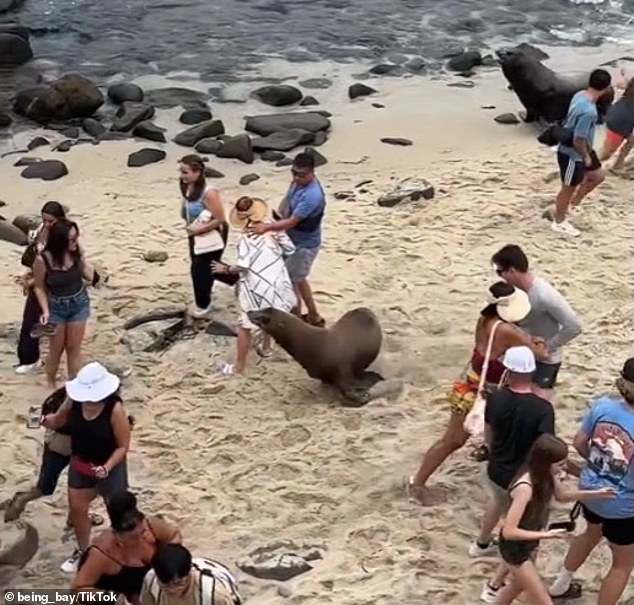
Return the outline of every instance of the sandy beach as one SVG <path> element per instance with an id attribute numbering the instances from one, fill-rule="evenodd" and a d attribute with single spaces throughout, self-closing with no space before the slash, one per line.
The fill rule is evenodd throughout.
<path id="1" fill-rule="evenodd" d="M 632 182 L 610 175 L 574 220 L 584 234 L 573 241 L 555 235 L 542 214 L 553 202 L 558 183 L 543 178 L 556 168 L 553 151 L 537 144 L 532 125 L 498 126 L 493 116 L 522 108 L 498 69 L 480 70 L 471 89 L 446 86 L 460 78 L 370 79 L 379 94 L 354 103 L 344 96 L 352 71 L 343 67 L 331 90 L 313 92 L 333 115 L 330 139 L 319 149 L 330 161 L 317 172 L 329 196 L 324 245 L 312 279 L 321 312 L 331 323 L 352 307 L 368 306 L 380 317 L 385 343 L 376 367 L 385 377 L 402 379 L 406 388 L 396 400 L 380 399 L 359 410 L 341 408 L 335 391 L 310 379 L 283 351 L 250 367 L 246 379 L 221 378 L 217 366 L 234 355 L 235 340 L 205 335 L 178 342 L 163 354 L 131 353 L 122 324 L 137 312 L 192 301 L 187 248 L 179 213 L 176 160 L 187 151 L 170 143 L 166 161 L 139 169 L 124 166 L 128 153 L 153 144 L 139 141 L 78 145 L 63 155 L 45 148 L 24 155 L 63 159 L 70 175 L 50 183 L 20 179 L 15 154 L 0 160 L 2 216 L 36 213 L 47 199 L 65 203 L 80 226 L 88 257 L 111 277 L 106 285 L 92 292 L 93 310 L 84 349 L 85 360 L 116 361 L 133 369 L 123 386 L 124 402 L 137 421 L 128 458 L 132 485 L 145 512 L 161 513 L 180 526 L 191 550 L 233 566 L 255 548 L 283 540 L 323 546 L 323 558 L 313 570 L 287 583 L 290 596 L 276 583 L 238 574 L 243 592 L 253 604 L 386 605 L 423 602 L 474 603 L 496 561 L 469 559 L 466 549 L 476 533 L 485 498 L 478 464 L 459 451 L 433 479 L 449 490 L 448 502 L 426 509 L 407 501 L 402 483 L 447 421 L 445 395 L 470 354 L 473 327 L 493 278 L 489 258 L 502 244 L 517 243 L 527 252 L 535 270 L 562 291 L 582 319 L 584 332 L 566 351 L 555 404 L 558 433 L 570 442 L 591 398 L 610 390 L 621 364 L 631 352 L 634 311 L 632 284 Z M 20 249 L 0 241 L 2 317 L 0 351 L 0 500 L 36 478 L 43 433 L 25 428 L 28 406 L 41 402 L 46 392 L 44 375 L 16 376 L 11 369 L 23 298 L 12 277 L 20 272 Z M 55 495 L 30 504 L 23 517 L 40 531 L 40 550 L 14 582 L 23 587 L 66 587 L 67 580 L 58 568 L 73 546 L 60 540 L 66 515 L 65 473 Z M 253 193 L 277 205 L 289 182 L 288 170 L 258 160 L 251 166 L 211 157 L 209 164 L 227 176 L 214 181 L 227 207 L 242 193 Z M 436 198 L 383 209 L 376 199 L 405 177 L 423 177 L 435 186 Z M 552 65 L 564 68 L 599 63 L 633 52 L 631 48 L 560 51 Z M 610 558 L 603 545 L 578 574 L 585 586 L 580 605 L 595 603 L 598 581 Z M 215 318 L 234 326 L 238 315 L 233 291 L 218 283 L 214 297 Z M 268 110 L 253 102 L 213 107 L 232 133 L 241 127 L 240 116 Z M 558 569 L 567 545 L 561 542 L 543 545 L 540 568 L 549 579 Z M 166 250 L 170 258 L 163 264 L 148 264 L 142 257 L 147 250 Z M 379 142 L 381 137 L 407 137 L 414 145 L 398 148 Z M 161 112 L 157 121 L 175 133 L 174 112 Z M 21 148 L 35 133 L 21 132 L 6 150 Z M 253 171 L 262 177 L 245 188 L 237 184 L 239 177 Z M 354 200 L 336 200 L 335 192 L 355 191 Z M 225 259 L 235 258 L 230 245 Z"/>

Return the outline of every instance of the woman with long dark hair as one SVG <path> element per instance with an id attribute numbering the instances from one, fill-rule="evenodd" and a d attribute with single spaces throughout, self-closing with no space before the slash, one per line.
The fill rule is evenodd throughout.
<path id="1" fill-rule="evenodd" d="M 42 222 L 38 228 L 29 234 L 29 244 L 22 258 L 22 263 L 28 270 L 21 278 L 20 282 L 26 297 L 18 345 L 17 354 L 19 362 L 15 370 L 17 374 L 25 374 L 39 368 L 40 353 L 39 339 L 31 337 L 31 331 L 40 321 L 41 309 L 34 288 L 33 265 L 37 255 L 43 251 L 46 245 L 50 229 L 57 221 L 65 219 L 66 215 L 63 207 L 58 201 L 48 201 L 42 206 L 41 213 Z"/>
<path id="2" fill-rule="evenodd" d="M 94 270 L 87 263 L 79 243 L 79 229 L 76 223 L 64 220 L 56 223 L 50 228 L 45 248 L 35 260 L 33 267 L 35 292 L 42 311 L 40 320 L 43 325 L 50 326 L 54 333 L 50 338 L 49 353 L 46 365 L 48 387 L 55 390 L 57 373 L 62 354 L 66 351 L 68 378 L 73 379 L 81 366 L 80 355 L 86 324 L 90 314 L 90 302 L 85 282 L 92 283 L 94 279 Z"/>
<path id="3" fill-rule="evenodd" d="M 208 318 L 211 313 L 211 295 L 215 278 L 228 282 L 226 277 L 213 275 L 212 263 L 220 261 L 226 245 L 228 230 L 224 208 L 217 190 L 207 185 L 204 170 L 203 160 L 195 154 L 189 154 L 180 159 L 180 174 L 179 185 L 182 198 L 181 216 L 185 220 L 191 261 L 191 273 L 195 302 L 195 306 L 191 315 L 196 318 Z"/>

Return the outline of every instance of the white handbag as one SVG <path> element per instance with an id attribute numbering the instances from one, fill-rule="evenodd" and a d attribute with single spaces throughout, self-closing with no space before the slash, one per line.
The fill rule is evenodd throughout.
<path id="1" fill-rule="evenodd" d="M 216 228 L 205 233 L 194 236 L 194 255 L 199 255 L 224 249 L 225 244 L 220 233 Z M 191 223 L 192 227 L 201 226 L 212 221 L 213 217 L 212 213 L 208 210 L 203 210 L 199 216 Z M 187 202 L 185 202 L 185 210 L 188 224 L 190 224 L 188 206 Z"/>

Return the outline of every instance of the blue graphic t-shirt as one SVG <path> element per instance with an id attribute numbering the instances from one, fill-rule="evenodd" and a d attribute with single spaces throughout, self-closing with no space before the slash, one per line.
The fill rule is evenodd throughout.
<path id="1" fill-rule="evenodd" d="M 634 413 L 634 409 L 622 399 L 605 396 L 598 400 L 584 419 L 581 428 L 589 437 L 589 453 L 588 462 L 580 477 L 580 489 L 593 490 L 612 486 L 617 492 L 617 497 L 612 500 L 587 500 L 583 503 L 593 512 L 605 518 L 613 519 L 634 518 L 634 512 Z"/>

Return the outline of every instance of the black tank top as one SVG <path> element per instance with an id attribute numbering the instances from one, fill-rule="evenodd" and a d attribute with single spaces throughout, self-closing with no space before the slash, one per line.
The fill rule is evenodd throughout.
<path id="1" fill-rule="evenodd" d="M 82 269 L 79 262 L 75 261 L 73 265 L 67 270 L 53 268 L 46 252 L 41 254 L 46 266 L 46 271 L 45 282 L 50 295 L 56 297 L 67 297 L 72 296 L 80 292 L 84 286 Z"/>
<path id="2" fill-rule="evenodd" d="M 122 401 L 117 397 L 110 397 L 104 404 L 102 412 L 92 420 L 86 420 L 82 413 L 82 403 L 73 401 L 68 426 L 71 436 L 71 453 L 83 461 L 98 465 L 104 464 L 110 457 L 116 448 L 117 444 L 111 420 L 113 409 L 117 402 Z"/>

